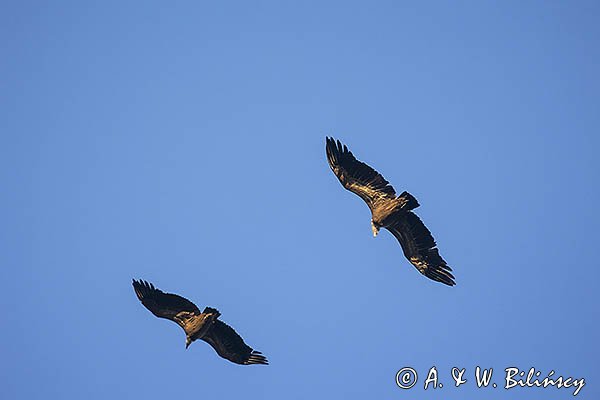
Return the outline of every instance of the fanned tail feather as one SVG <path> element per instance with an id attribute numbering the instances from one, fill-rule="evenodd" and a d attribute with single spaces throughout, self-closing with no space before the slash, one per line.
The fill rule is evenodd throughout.
<path id="1" fill-rule="evenodd" d="M 205 314 L 216 314 L 216 317 L 218 317 L 222 314 L 216 309 L 211 307 L 205 307 L 204 311 L 202 312 Z"/>
<path id="2" fill-rule="evenodd" d="M 403 192 L 398 197 L 398 199 L 403 202 L 401 208 L 406 211 L 412 210 L 420 206 L 416 198 L 412 195 L 406 191 Z"/>

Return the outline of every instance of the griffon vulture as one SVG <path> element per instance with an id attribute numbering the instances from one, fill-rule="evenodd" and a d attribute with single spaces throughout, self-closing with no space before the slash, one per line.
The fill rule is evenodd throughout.
<path id="1" fill-rule="evenodd" d="M 210 344 L 220 356 L 234 363 L 243 365 L 256 364 L 268 364 L 266 357 L 245 344 L 242 338 L 229 326 L 218 319 L 220 312 L 214 308 L 206 307 L 202 313 L 195 304 L 178 295 L 165 293 L 155 288 L 152 284 L 142 280 L 137 281 L 133 279 L 133 288 L 138 298 L 146 308 L 158 317 L 168 319 L 175 322 L 182 327 L 186 334 L 186 349 L 194 340 L 201 339 Z"/>
<path id="2" fill-rule="evenodd" d="M 390 231 L 399 242 L 407 259 L 424 275 L 433 280 L 451 286 L 455 285 L 452 270 L 439 254 L 435 241 L 430 232 L 419 218 L 411 211 L 419 206 L 417 200 L 409 193 L 405 191 L 397 197 L 395 190 L 383 176 L 366 164 L 356 159 L 346 146 L 332 138 L 326 137 L 326 153 L 330 167 L 341 183 L 346 189 L 356 194 L 364 200 L 370 208 L 372 215 L 371 223 L 374 237 L 382 227 Z"/>

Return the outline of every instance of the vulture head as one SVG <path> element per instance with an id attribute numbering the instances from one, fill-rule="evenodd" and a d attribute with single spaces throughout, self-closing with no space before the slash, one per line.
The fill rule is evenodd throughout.
<path id="1" fill-rule="evenodd" d="M 377 224 L 371 219 L 371 226 L 374 238 L 375 237 L 377 237 L 377 235 L 379 232 L 380 226 Z"/>

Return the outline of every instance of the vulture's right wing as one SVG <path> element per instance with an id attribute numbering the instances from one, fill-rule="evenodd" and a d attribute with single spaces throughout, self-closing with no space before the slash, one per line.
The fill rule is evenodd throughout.
<path id="1" fill-rule="evenodd" d="M 268 365 L 268 361 L 262 353 L 254 350 L 249 346 L 245 344 L 242 338 L 228 325 L 220 320 L 216 320 L 210 329 L 201 339 L 205 341 L 211 345 L 220 356 L 235 363 L 244 365 L 253 364 L 261 364 Z"/>
<path id="2" fill-rule="evenodd" d="M 420 218 L 413 213 L 409 211 L 405 213 L 400 214 L 394 224 L 386 227 L 399 241 L 405 256 L 422 274 L 431 279 L 445 284 L 449 286 L 455 286 L 454 276 L 451 274 L 452 269 L 440 255 L 433 237 L 428 229 L 420 219 Z"/>

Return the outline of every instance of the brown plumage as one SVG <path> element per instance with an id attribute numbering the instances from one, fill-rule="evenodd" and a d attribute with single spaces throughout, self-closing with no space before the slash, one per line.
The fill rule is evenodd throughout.
<path id="1" fill-rule="evenodd" d="M 152 284 L 142 280 L 137 281 L 133 279 L 133 288 L 138 298 L 146 308 L 158 317 L 168 319 L 175 322 L 182 327 L 186 334 L 186 349 L 194 340 L 201 339 L 210 344 L 221 357 L 238 364 L 246 365 L 253 364 L 268 364 L 268 360 L 259 352 L 246 345 L 241 337 L 229 326 L 218 319 L 220 312 L 214 308 L 206 307 L 202 313 L 194 303 L 178 295 L 163 292 L 155 288 Z"/>
<path id="2" fill-rule="evenodd" d="M 344 188 L 356 194 L 366 202 L 372 213 L 371 225 L 375 237 L 381 227 L 390 231 L 399 242 L 407 259 L 424 275 L 431 279 L 451 286 L 455 285 L 451 269 L 439 254 L 435 241 L 430 232 L 419 218 L 411 211 L 420 205 L 411 194 L 405 191 L 397 197 L 395 190 L 383 176 L 366 164 L 356 159 L 346 146 L 332 138 L 326 137 L 326 153 L 330 167 Z"/>

